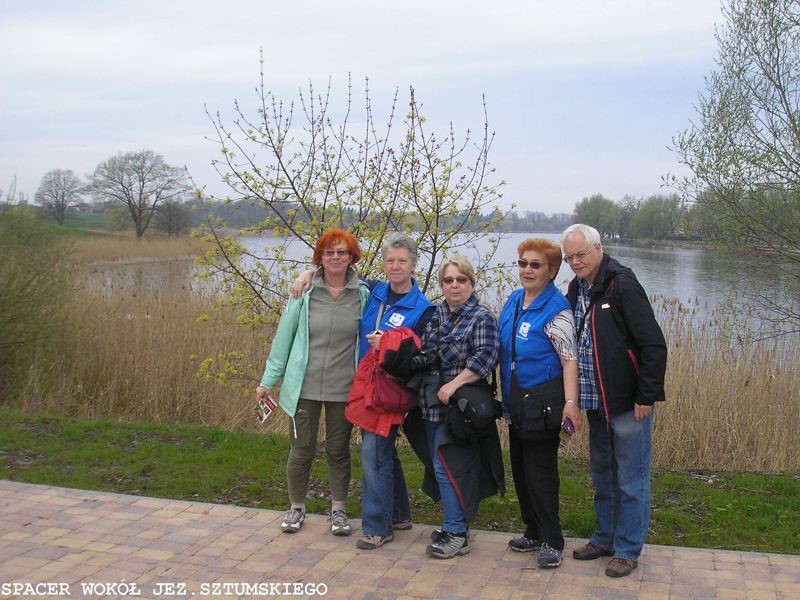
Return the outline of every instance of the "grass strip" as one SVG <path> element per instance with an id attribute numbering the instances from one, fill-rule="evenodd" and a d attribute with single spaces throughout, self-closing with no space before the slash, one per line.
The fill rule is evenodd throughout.
<path id="1" fill-rule="evenodd" d="M 285 471 L 289 447 L 288 438 L 279 434 L 259 434 L 190 425 L 165 425 L 79 420 L 62 416 L 34 415 L 5 410 L 0 411 L 0 479 L 155 497 L 230 504 L 283 511 L 288 506 Z M 653 506 L 649 543 L 689 547 L 800 554 L 797 524 L 800 520 L 800 476 L 788 474 L 771 474 L 655 471 L 652 478 Z M 591 484 L 586 463 L 561 459 L 561 519 L 566 537 L 589 538 L 594 527 Z M 507 467 L 507 495 L 484 500 L 473 528 L 519 533 L 522 528 L 510 473 Z M 440 508 L 419 491 L 423 469 L 409 448 L 401 443 L 399 449 L 411 495 L 415 522 L 440 525 Z M 320 446 L 313 469 L 307 507 L 310 512 L 325 513 L 329 505 L 324 449 Z M 358 449 L 354 448 L 349 514 L 360 515 L 361 473 Z"/>

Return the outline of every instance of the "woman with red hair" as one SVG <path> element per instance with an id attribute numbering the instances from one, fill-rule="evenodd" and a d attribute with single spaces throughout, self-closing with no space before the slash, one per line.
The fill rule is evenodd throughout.
<path id="1" fill-rule="evenodd" d="M 512 473 L 525 529 L 523 535 L 507 542 L 510 549 L 519 552 L 538 552 L 536 563 L 541 568 L 556 568 L 561 564 L 564 542 L 559 515 L 559 476 L 558 471 L 559 425 L 569 419 L 576 430 L 580 427 L 580 413 L 578 409 L 578 369 L 574 322 L 568 301 L 553 283 L 561 265 L 562 253 L 558 244 L 543 238 L 529 238 L 519 244 L 516 264 L 521 287 L 512 292 L 499 317 L 500 347 L 500 369 L 504 416 L 509 423 L 509 439 Z M 533 432 L 528 418 L 534 401 L 545 388 L 552 391 L 555 429 Z"/>
<path id="2" fill-rule="evenodd" d="M 281 383 L 278 404 L 291 417 L 292 425 L 290 433 L 291 447 L 287 467 L 288 488 L 291 505 L 281 525 L 281 530 L 286 533 L 298 532 L 305 518 L 305 501 L 308 491 L 311 468 L 315 454 L 320 419 L 324 407 L 326 436 L 325 443 L 332 503 L 331 514 L 331 532 L 335 535 L 351 535 L 345 507 L 349 488 L 351 465 L 350 450 L 351 424 L 344 418 L 344 410 L 354 375 L 359 353 L 359 329 L 360 317 L 369 295 L 369 289 L 360 283 L 353 267 L 362 255 L 354 235 L 340 229 L 328 229 L 315 244 L 312 262 L 318 268 L 313 276 L 310 288 L 297 298 L 290 298 L 278 326 L 260 384 L 256 389 L 257 400 L 266 399 L 277 384 Z"/>

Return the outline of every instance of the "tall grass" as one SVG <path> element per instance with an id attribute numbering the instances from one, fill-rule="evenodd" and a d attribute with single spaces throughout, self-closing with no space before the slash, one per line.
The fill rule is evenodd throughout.
<path id="1" fill-rule="evenodd" d="M 212 301 L 185 280 L 188 265 L 169 276 L 180 280 L 170 286 L 120 270 L 95 265 L 83 268 L 78 274 L 92 281 L 68 309 L 64 327 L 69 346 L 56 360 L 43 358 L 29 370 L 21 401 L 23 409 L 54 411 L 82 417 L 168 423 L 184 422 L 260 431 L 287 431 L 286 418 L 280 411 L 262 428 L 252 416 L 254 393 L 269 347 L 270 331 L 254 330 L 236 324 L 233 314 L 199 323 Z M 792 472 L 800 471 L 800 438 L 796 431 L 800 402 L 800 348 L 772 340 L 744 346 L 732 340 L 722 313 L 698 325 L 683 305 L 661 298 L 656 302 L 657 314 L 667 337 L 670 350 L 666 386 L 667 401 L 656 406 L 653 462 L 658 468 Z M 239 356 L 240 371 L 216 374 L 226 385 L 197 376 L 202 358 Z M 588 434 L 585 427 L 564 450 L 567 457 L 586 458 Z M 161 263 L 136 265 L 140 274 L 167 267 Z"/>
<path id="2" fill-rule="evenodd" d="M 94 237 L 79 237 L 74 240 L 76 257 L 83 263 L 94 262 L 104 263 L 118 261 L 139 261 L 172 260 L 176 257 L 191 257 L 197 254 L 203 242 L 189 237 L 173 237 L 154 235 L 138 241 L 132 234 L 117 234 Z"/>
<path id="3" fill-rule="evenodd" d="M 21 408 L 59 412 L 87 418 L 107 418 L 165 423 L 186 422 L 235 428 L 251 426 L 255 382 L 230 378 L 225 388 L 198 375 L 199 360 L 235 351 L 253 359 L 243 367 L 254 375 L 260 373 L 268 346 L 264 334 L 215 320 L 202 323 L 197 322 L 208 310 L 208 300 L 193 291 L 188 283 L 165 290 L 149 281 L 145 286 L 136 278 L 121 276 L 101 280 L 99 286 L 79 292 L 77 300 L 69 309 L 64 325 L 70 346 L 54 361 L 42 362 L 29 371 Z"/>
<path id="4" fill-rule="evenodd" d="M 717 309 L 710 318 L 694 324 L 685 306 L 673 300 L 659 299 L 655 304 L 661 315 L 669 347 L 669 362 L 667 380 L 667 400 L 657 413 L 657 444 L 653 451 L 658 464 L 704 469 L 735 469 L 753 471 L 800 471 L 800 437 L 797 432 L 797 420 L 800 409 L 800 349 L 796 339 L 778 338 L 747 342 L 747 333 L 730 318 L 725 308 Z"/>

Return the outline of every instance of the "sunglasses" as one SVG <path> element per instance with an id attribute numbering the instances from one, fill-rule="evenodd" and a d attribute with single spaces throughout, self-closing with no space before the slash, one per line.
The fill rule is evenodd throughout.
<path id="1" fill-rule="evenodd" d="M 517 265 L 522 269 L 529 267 L 535 270 L 537 270 L 544 267 L 546 265 L 538 261 L 530 261 L 523 259 L 517 259 Z"/>
<path id="2" fill-rule="evenodd" d="M 450 276 L 442 278 L 441 282 L 444 284 L 450 285 L 457 281 L 460 284 L 464 284 L 469 281 L 469 277 L 463 276 L 458 276 L 454 277 Z"/>

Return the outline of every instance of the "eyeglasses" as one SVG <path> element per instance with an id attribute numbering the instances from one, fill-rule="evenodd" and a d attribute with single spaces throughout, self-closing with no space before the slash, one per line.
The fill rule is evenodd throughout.
<path id="1" fill-rule="evenodd" d="M 586 250 L 570 255 L 564 257 L 564 262 L 569 264 L 573 262 L 577 259 L 582 260 L 589 254 L 594 250 L 594 246 Z"/>
<path id="2" fill-rule="evenodd" d="M 517 264 L 519 268 L 524 269 L 530 266 L 531 269 L 537 270 L 545 266 L 544 264 L 538 261 L 530 261 L 523 259 L 518 259 Z"/>
<path id="3" fill-rule="evenodd" d="M 338 249 L 334 250 L 330 249 L 327 249 L 322 252 L 323 257 L 330 258 L 334 257 L 334 256 L 342 258 L 342 257 L 346 257 L 350 255 L 350 251 L 345 249 Z"/>
<path id="4" fill-rule="evenodd" d="M 399 259 L 390 259 L 384 260 L 384 265 L 389 267 L 397 265 L 401 267 L 405 267 L 412 263 L 409 259 L 401 258 Z"/>
<path id="5" fill-rule="evenodd" d="M 453 276 L 444 277 L 440 280 L 444 284 L 450 285 L 457 281 L 460 284 L 464 284 L 468 282 L 469 278 L 465 276 L 461 275 L 462 276 L 451 277 Z"/>

